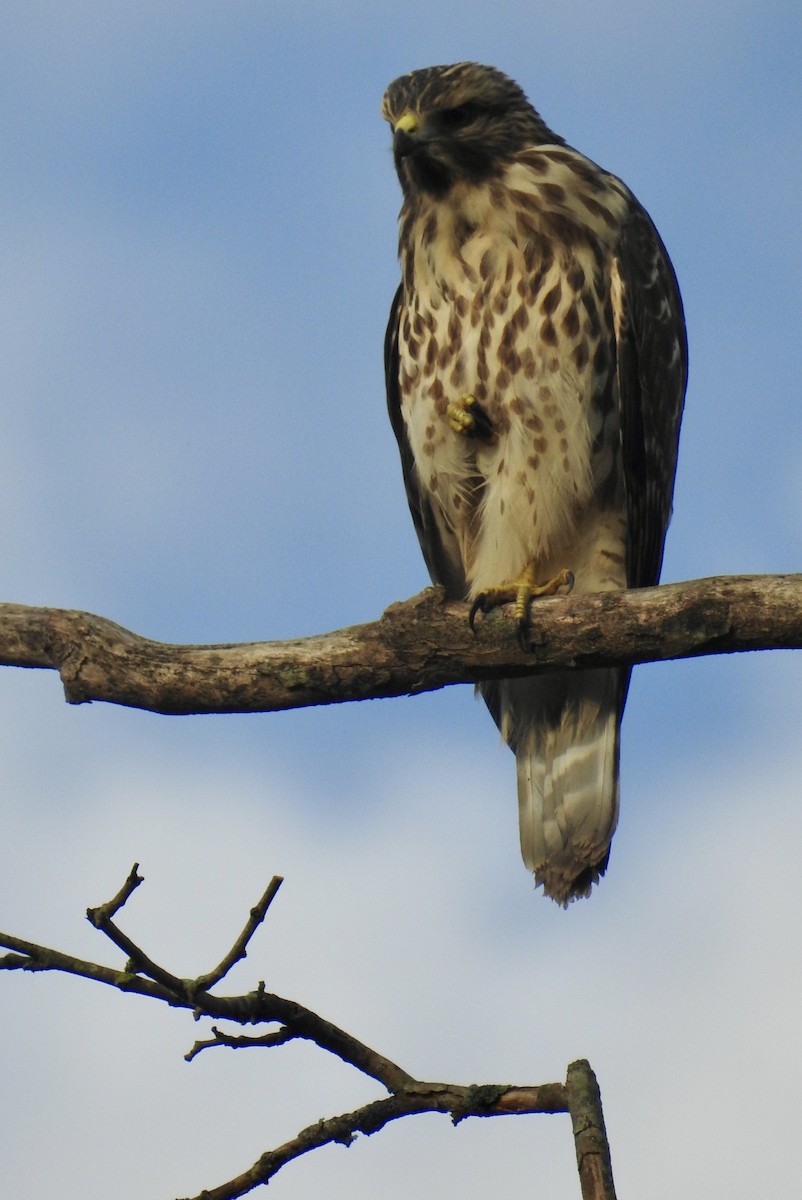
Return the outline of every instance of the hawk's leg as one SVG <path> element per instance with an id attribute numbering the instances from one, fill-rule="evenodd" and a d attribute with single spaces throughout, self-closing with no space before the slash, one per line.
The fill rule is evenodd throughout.
<path id="1" fill-rule="evenodd" d="M 472 603 L 469 616 L 470 627 L 474 630 L 476 614 L 480 611 L 484 614 L 503 604 L 514 602 L 518 639 L 524 652 L 531 649 L 529 637 L 529 613 L 532 600 L 538 597 L 554 595 L 564 589 L 569 593 L 574 583 L 574 575 L 570 570 L 564 569 L 559 572 L 552 579 L 538 584 L 534 565 L 530 564 L 519 579 L 508 585 L 491 588 L 479 594 Z"/>
<path id="2" fill-rule="evenodd" d="M 459 400 L 450 402 L 447 407 L 447 417 L 452 429 L 463 436 L 474 438 L 489 442 L 495 440 L 495 434 L 490 420 L 486 412 L 473 394 L 468 393 L 460 397 Z"/>

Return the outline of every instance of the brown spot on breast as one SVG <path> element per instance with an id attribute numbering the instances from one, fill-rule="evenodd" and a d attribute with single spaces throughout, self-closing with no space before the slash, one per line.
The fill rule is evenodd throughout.
<path id="1" fill-rule="evenodd" d="M 516 396 L 509 402 L 509 410 L 519 416 L 523 414 L 525 410 L 525 405 L 521 398 Z"/>
<path id="2" fill-rule="evenodd" d="M 439 482 L 437 474 L 433 471 L 430 475 L 429 483 L 429 487 L 432 492 L 436 492 L 439 486 Z"/>
<path id="3" fill-rule="evenodd" d="M 433 371 L 438 352 L 438 347 L 436 338 L 432 335 L 429 340 L 427 347 L 425 361 L 425 368 L 427 373 L 432 373 Z"/>
<path id="4" fill-rule="evenodd" d="M 536 363 L 533 352 L 530 346 L 525 346 L 521 360 L 524 374 L 526 378 L 530 379 L 534 378 L 536 371 Z"/>
<path id="5" fill-rule="evenodd" d="M 454 387 L 460 387 L 463 383 L 465 375 L 463 356 L 459 354 L 456 359 L 452 370 L 450 374 L 449 381 Z"/>
<path id="6" fill-rule="evenodd" d="M 572 302 L 562 319 L 561 326 L 568 337 L 573 338 L 579 333 L 580 323 L 576 303 Z"/>
<path id="7" fill-rule="evenodd" d="M 580 193 L 580 199 L 584 207 L 594 216 L 600 219 L 610 229 L 616 228 L 618 223 L 616 217 L 611 213 L 609 209 L 594 198 Z"/>
<path id="8" fill-rule="evenodd" d="M 503 391 L 509 386 L 510 380 L 509 372 L 505 368 L 501 368 L 496 377 L 496 384 L 497 388 Z"/>
<path id="9" fill-rule="evenodd" d="M 547 173 L 551 164 L 544 154 L 537 152 L 530 151 L 521 155 L 521 161 L 531 168 L 534 171 L 538 173 Z"/>
<path id="10" fill-rule="evenodd" d="M 569 285 L 575 292 L 579 292 L 583 287 L 585 283 L 585 271 L 579 263 L 573 262 L 566 274 L 566 279 Z"/>
<path id="11" fill-rule="evenodd" d="M 492 275 L 495 264 L 495 252 L 489 247 L 482 256 L 479 266 L 479 274 L 483 280 L 489 279 Z"/>
<path id="12" fill-rule="evenodd" d="M 466 297 L 461 294 L 456 297 L 454 304 L 456 311 L 460 318 L 464 318 L 467 314 L 469 306 Z"/>
<path id="13" fill-rule="evenodd" d="M 461 507 L 463 502 L 461 494 L 458 492 L 454 492 L 452 496 L 452 504 L 454 508 L 458 511 Z"/>
<path id="14" fill-rule="evenodd" d="M 444 398 L 444 390 L 443 385 L 440 379 L 436 379 L 429 385 L 428 394 L 433 400 L 438 401 Z"/>
<path id="15" fill-rule="evenodd" d="M 541 194 L 551 203 L 558 204 L 564 203 L 566 197 L 566 193 L 565 188 L 558 184 L 545 182 L 540 185 Z"/>
<path id="16" fill-rule="evenodd" d="M 556 432 L 561 433 L 565 431 L 566 425 L 565 420 L 561 417 L 557 417 L 554 422 L 554 427 Z"/>
<path id="17" fill-rule="evenodd" d="M 527 464 L 534 470 L 538 470 L 540 463 L 540 456 L 535 454 L 527 457 Z"/>
<path id="18" fill-rule="evenodd" d="M 540 332 L 540 337 L 545 344 L 553 346 L 557 344 L 557 336 L 555 328 L 551 318 L 547 318 L 541 327 Z"/>
<path id="19" fill-rule="evenodd" d="M 551 163 L 560 163 L 558 164 L 572 163 L 574 157 L 566 151 L 558 148 L 546 149 L 539 151 L 541 157 Z"/>
<path id="20" fill-rule="evenodd" d="M 528 417 L 525 423 L 527 428 L 536 432 L 541 432 L 543 429 L 543 421 L 536 413 L 532 413 Z"/>
<path id="21" fill-rule="evenodd" d="M 432 423 L 426 426 L 425 437 L 428 439 L 433 439 L 435 432 L 435 427 Z"/>
<path id="22" fill-rule="evenodd" d="M 513 348 L 505 351 L 503 361 L 510 374 L 514 375 L 519 372 L 521 365 L 520 354 Z"/>
<path id="23" fill-rule="evenodd" d="M 511 318 L 511 322 L 518 330 L 523 331 L 529 326 L 529 313 L 527 308 L 524 304 L 520 304 Z"/>
<path id="24" fill-rule="evenodd" d="M 569 161 L 574 174 L 584 183 L 590 186 L 592 190 L 598 193 L 607 190 L 606 174 L 589 161 L 579 158 L 575 158 Z"/>
<path id="25" fill-rule="evenodd" d="M 562 286 L 559 279 L 555 284 L 545 295 L 541 303 L 541 311 L 546 314 L 552 314 L 558 306 L 562 295 Z"/>

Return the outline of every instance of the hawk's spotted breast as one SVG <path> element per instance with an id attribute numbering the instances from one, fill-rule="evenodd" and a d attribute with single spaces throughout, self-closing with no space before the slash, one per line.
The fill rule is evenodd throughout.
<path id="1" fill-rule="evenodd" d="M 398 245 L 403 277 L 392 308 L 386 343 L 388 405 L 401 453 L 410 507 L 430 574 L 452 595 L 485 607 L 515 593 L 524 607 L 531 594 L 569 577 L 581 593 L 656 583 L 669 516 L 686 375 L 686 347 L 681 302 L 671 264 L 651 220 L 623 183 L 571 148 L 549 130 L 516 84 L 492 68 L 462 63 L 410 73 L 393 82 L 384 97 L 383 114 L 393 127 L 395 161 L 404 196 Z M 481 685 L 481 690 L 516 758 L 523 857 L 547 893 L 561 903 L 586 893 L 605 868 L 618 813 L 618 738 L 629 672 L 605 669 Z"/>

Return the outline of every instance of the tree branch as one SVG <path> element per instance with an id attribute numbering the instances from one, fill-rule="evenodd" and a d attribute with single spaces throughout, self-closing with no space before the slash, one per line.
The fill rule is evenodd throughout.
<path id="1" fill-rule="evenodd" d="M 244 954 L 250 938 L 262 922 L 282 880 L 276 876 L 252 911 L 244 928 L 216 969 L 193 980 L 181 980 L 157 964 L 111 921 L 143 880 L 136 863 L 119 892 L 109 902 L 88 910 L 89 919 L 129 957 L 124 972 L 86 962 L 6 934 L 0 934 L 0 945 L 13 952 L 0 957 L 0 970 L 55 970 L 90 978 L 127 992 L 134 991 L 177 1007 L 194 1008 L 195 1015 L 221 1016 L 242 1024 L 279 1023 L 281 1028 L 258 1036 L 230 1035 L 212 1026 L 212 1039 L 197 1041 L 185 1057 L 190 1062 L 203 1049 L 217 1044 L 233 1047 L 275 1047 L 297 1038 L 306 1038 L 382 1084 L 390 1095 L 350 1112 L 316 1122 L 279 1147 L 263 1153 L 250 1168 L 218 1187 L 204 1190 L 195 1200 L 235 1200 L 270 1180 L 284 1165 L 310 1151 L 331 1143 L 350 1145 L 360 1133 L 368 1136 L 401 1117 L 430 1112 L 449 1114 L 454 1124 L 470 1117 L 570 1112 L 572 1121 L 583 1200 L 615 1200 L 599 1090 L 589 1064 L 583 1060 L 570 1065 L 566 1082 L 519 1086 L 507 1084 L 462 1085 L 419 1080 L 341 1029 L 293 1001 L 267 993 L 261 982 L 255 992 L 239 997 L 213 997 L 204 985 L 218 982 Z"/>
<path id="2" fill-rule="evenodd" d="M 614 1188 L 609 1146 L 607 1139 L 598 1084 L 594 1073 L 586 1059 L 569 1064 L 566 1082 L 568 1106 L 571 1116 L 583 1200 L 616 1200 Z"/>
<path id="3" fill-rule="evenodd" d="M 434 690 L 446 685 L 568 667 L 595 667 L 752 650 L 802 647 L 802 575 L 719 577 L 635 591 L 540 599 L 531 608 L 531 653 L 520 649 L 508 612 L 493 612 L 478 624 L 475 638 L 468 627 L 466 604 L 445 601 L 441 589 L 430 589 L 409 600 L 389 606 L 379 621 L 294 641 L 209 645 L 172 645 L 143 638 L 102 617 L 71 610 L 0 604 L 0 665 L 59 670 L 69 704 L 98 700 L 169 714 L 269 711 Z"/>
<path id="4" fill-rule="evenodd" d="M 265 1184 L 287 1163 L 312 1150 L 334 1143 L 350 1146 L 359 1134 L 369 1136 L 393 1121 L 407 1116 L 433 1112 L 450 1114 L 454 1123 L 470 1116 L 487 1117 L 512 1114 L 559 1113 L 568 1111 L 565 1085 L 557 1083 L 520 1087 L 501 1085 L 466 1086 L 415 1081 L 401 1092 L 368 1104 L 355 1111 L 316 1122 L 282 1145 L 265 1153 L 245 1172 L 217 1187 L 205 1190 L 192 1200 L 235 1200 L 258 1186 Z"/>

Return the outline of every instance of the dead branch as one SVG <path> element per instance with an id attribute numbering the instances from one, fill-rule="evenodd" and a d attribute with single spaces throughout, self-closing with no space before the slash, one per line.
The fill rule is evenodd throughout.
<path id="1" fill-rule="evenodd" d="M 357 1039 L 296 1002 L 267 993 L 262 982 L 255 991 L 238 997 L 214 997 L 209 989 L 220 982 L 235 963 L 245 956 L 249 941 L 263 921 L 282 881 L 275 876 L 251 913 L 244 928 L 216 968 L 191 980 L 181 979 L 157 964 L 112 921 L 143 880 L 136 863 L 119 892 L 109 902 L 87 910 L 88 919 L 128 956 L 124 971 L 77 959 L 10 935 L 0 934 L 0 945 L 11 952 L 0 958 L 0 970 L 57 971 L 84 977 L 193 1011 L 196 1018 L 206 1016 L 224 1017 L 239 1024 L 279 1024 L 279 1028 L 258 1036 L 232 1035 L 213 1027 L 211 1039 L 197 1041 L 185 1057 L 190 1062 L 202 1049 L 217 1045 L 240 1048 L 275 1047 L 298 1038 L 309 1040 L 383 1085 L 389 1094 L 356 1110 L 315 1122 L 283 1145 L 262 1154 L 250 1168 L 217 1187 L 205 1190 L 194 1200 L 235 1200 L 272 1179 L 283 1166 L 309 1151 L 334 1143 L 350 1146 L 359 1134 L 369 1136 L 393 1121 L 413 1114 L 445 1113 L 456 1123 L 468 1118 L 543 1113 L 571 1113 L 583 1200 L 615 1200 L 600 1098 L 594 1074 L 585 1060 L 570 1065 L 565 1083 L 460 1085 L 419 1080 Z"/>
<path id="2" fill-rule="evenodd" d="M 434 690 L 446 685 L 567 667 L 593 667 L 754 650 L 802 647 L 802 575 L 719 577 L 628 592 L 540 599 L 532 606 L 531 652 L 525 653 L 518 644 L 509 611 L 494 612 L 478 624 L 476 637 L 469 630 L 467 604 L 446 601 L 440 589 L 429 589 L 407 601 L 391 605 L 378 621 L 294 641 L 209 645 L 173 645 L 145 639 L 104 618 L 79 611 L 0 604 L 0 665 L 59 670 L 68 703 L 97 700 L 169 714 L 269 711 Z"/>
<path id="3" fill-rule="evenodd" d="M 566 1082 L 567 1101 L 571 1117 L 583 1200 L 615 1200 L 609 1145 L 606 1134 L 599 1088 L 595 1075 L 586 1059 L 569 1064 Z"/>
<path id="4" fill-rule="evenodd" d="M 192 1200 L 235 1200 L 260 1185 L 266 1184 L 289 1162 L 312 1150 L 334 1143 L 351 1146 L 359 1134 L 370 1136 L 395 1120 L 408 1116 L 435 1112 L 451 1115 L 453 1123 L 471 1117 L 568 1112 L 565 1086 L 559 1083 L 521 1087 L 487 1085 L 467 1087 L 456 1085 L 416 1082 L 386 1098 L 370 1103 L 355 1111 L 316 1122 L 282 1145 L 263 1154 L 248 1170 L 219 1186 L 204 1190 Z M 598 1193 L 598 1200 L 616 1200 L 612 1193 Z M 583 1200 L 593 1195 L 583 1193 Z"/>

